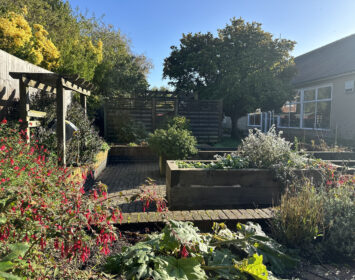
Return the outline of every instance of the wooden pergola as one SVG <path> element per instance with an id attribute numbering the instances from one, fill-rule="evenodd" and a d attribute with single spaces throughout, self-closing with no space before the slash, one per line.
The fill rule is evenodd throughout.
<path id="1" fill-rule="evenodd" d="M 30 110 L 30 96 L 28 88 L 30 87 L 42 90 L 43 91 L 56 94 L 57 122 L 56 130 L 57 134 L 57 143 L 58 157 L 61 159 L 59 164 L 66 165 L 66 151 L 65 110 L 66 90 L 70 90 L 75 92 L 80 93 L 80 102 L 86 114 L 86 100 L 87 96 L 90 96 L 91 90 L 95 87 L 89 82 L 88 82 L 76 75 L 72 76 L 61 75 L 54 73 L 39 73 L 17 72 L 10 72 L 11 77 L 19 80 L 19 93 L 20 97 L 19 104 L 19 109 L 20 117 L 22 120 L 22 127 L 26 132 L 28 141 L 30 141 L 30 127 L 38 127 L 41 125 L 40 121 L 31 119 L 32 118 L 43 118 L 46 116 L 46 112 Z"/>

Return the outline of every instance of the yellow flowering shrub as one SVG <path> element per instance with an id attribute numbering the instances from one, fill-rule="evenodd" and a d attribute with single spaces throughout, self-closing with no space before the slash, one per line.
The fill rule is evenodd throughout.
<path id="1" fill-rule="evenodd" d="M 0 18 L 0 49 L 4 50 L 18 57 L 26 60 L 36 65 L 39 65 L 49 70 L 57 69 L 60 55 L 59 51 L 53 43 L 48 37 L 48 32 L 44 29 L 42 25 L 34 24 L 32 29 L 26 20 L 23 15 L 11 12 Z"/>

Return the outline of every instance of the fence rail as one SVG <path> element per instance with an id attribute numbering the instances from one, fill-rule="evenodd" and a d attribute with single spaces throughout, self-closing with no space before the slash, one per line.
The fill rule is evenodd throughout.
<path id="1" fill-rule="evenodd" d="M 222 133 L 222 115 L 223 105 L 222 100 L 198 100 L 171 98 L 120 98 L 106 103 L 104 107 L 105 125 L 105 137 L 108 141 L 116 143 L 117 136 L 122 120 L 129 118 L 137 122 L 142 123 L 147 131 L 151 132 L 160 127 L 164 124 L 167 118 L 177 116 L 185 116 L 190 122 L 190 126 L 192 133 L 197 139 L 199 143 L 214 143 L 219 141 Z"/>

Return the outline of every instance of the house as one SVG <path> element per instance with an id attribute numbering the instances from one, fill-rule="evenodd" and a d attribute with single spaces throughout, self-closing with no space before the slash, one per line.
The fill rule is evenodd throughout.
<path id="1" fill-rule="evenodd" d="M 332 143 L 336 142 L 346 144 L 355 145 L 355 91 L 354 87 L 355 75 L 355 34 L 349 36 L 304 54 L 295 58 L 295 62 L 297 69 L 297 73 L 292 82 L 296 91 L 295 97 L 283 106 L 277 120 L 277 125 L 279 129 L 284 131 L 284 136 L 292 140 L 296 137 L 306 140 L 317 140 L 322 139 L 327 140 Z M 252 113 L 247 119 L 252 119 Z M 254 126 L 250 123 L 249 128 Z"/>

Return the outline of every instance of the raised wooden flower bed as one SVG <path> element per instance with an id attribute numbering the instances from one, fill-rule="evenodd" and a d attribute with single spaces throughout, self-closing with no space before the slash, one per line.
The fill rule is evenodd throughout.
<path id="1" fill-rule="evenodd" d="M 95 157 L 95 163 L 85 166 L 75 167 L 71 169 L 72 175 L 74 178 L 80 181 L 85 181 L 87 177 L 88 178 L 95 180 L 96 180 L 101 173 L 106 167 L 107 165 L 108 155 L 108 151 L 102 151 L 98 153 L 97 153 Z"/>
<path id="2" fill-rule="evenodd" d="M 277 204 L 280 198 L 282 189 L 281 184 L 274 179 L 273 171 L 266 169 L 216 169 L 194 168 L 179 168 L 175 161 L 167 161 L 166 180 L 167 196 L 169 209 L 178 210 L 203 209 L 234 209 L 240 207 L 263 207 Z M 300 176 L 314 177 L 315 181 L 320 180 L 320 174 L 315 170 L 298 170 Z"/>

